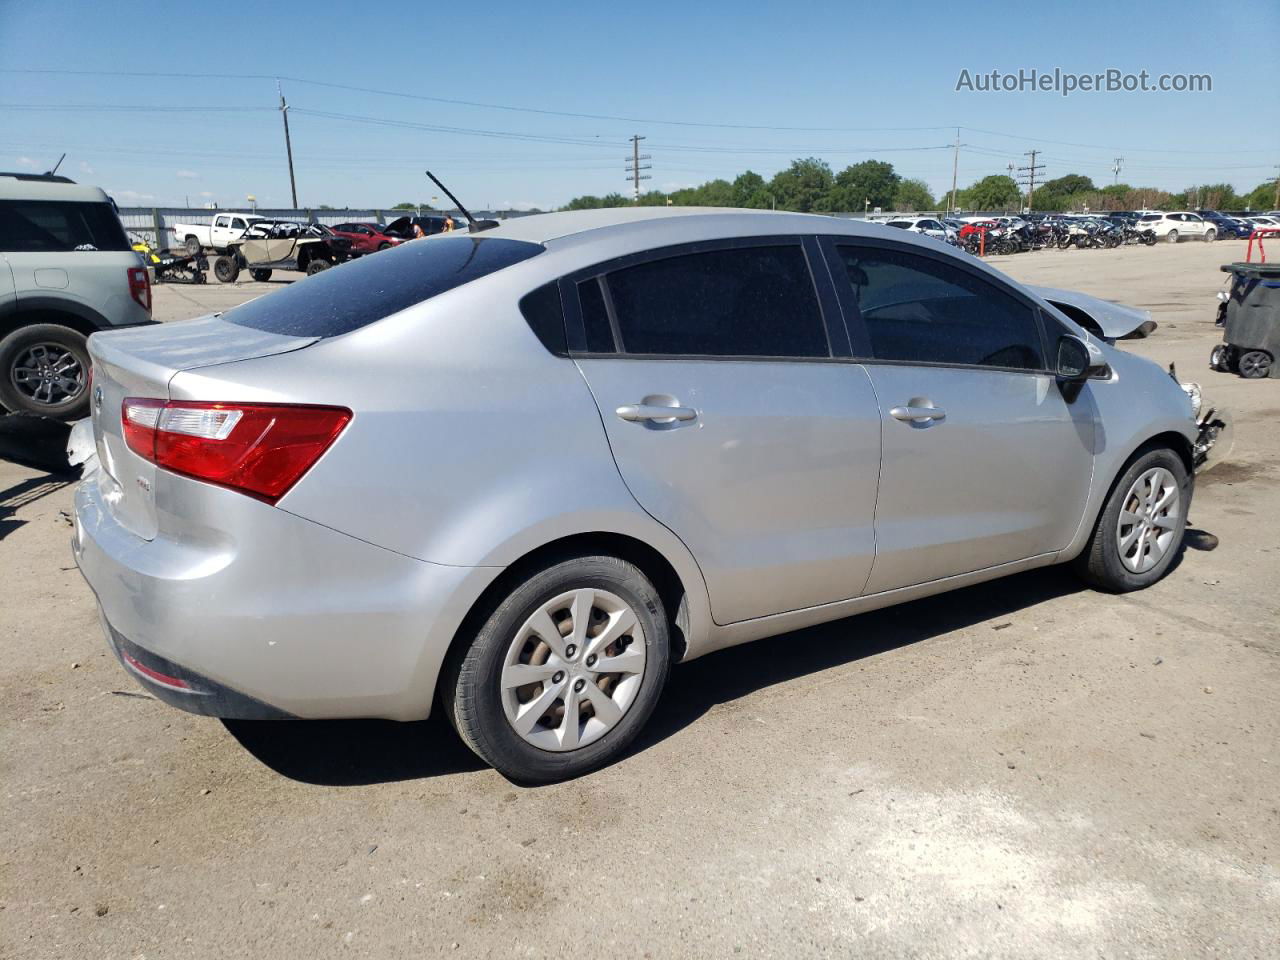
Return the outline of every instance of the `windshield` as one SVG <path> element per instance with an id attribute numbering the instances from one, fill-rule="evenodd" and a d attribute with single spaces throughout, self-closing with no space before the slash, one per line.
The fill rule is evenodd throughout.
<path id="1" fill-rule="evenodd" d="M 290 336 L 329 337 L 345 334 L 464 284 L 530 258 L 544 251 L 540 244 L 505 239 L 460 235 L 405 244 L 371 257 L 366 257 L 296 282 L 282 291 L 250 301 L 223 314 L 222 319 L 247 327 Z"/>

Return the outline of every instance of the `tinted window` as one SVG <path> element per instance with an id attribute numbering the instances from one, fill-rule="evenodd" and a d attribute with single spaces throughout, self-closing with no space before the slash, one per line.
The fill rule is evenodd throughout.
<path id="1" fill-rule="evenodd" d="M 553 281 L 524 296 L 519 303 L 521 311 L 530 327 L 548 351 L 561 356 L 567 355 L 566 333 L 558 282 Z"/>
<path id="2" fill-rule="evenodd" d="M 228 227 L 229 225 L 230 218 L 225 216 L 220 216 L 215 218 L 214 225 L 218 227 Z"/>
<path id="3" fill-rule="evenodd" d="M 822 357 L 830 355 L 826 334 L 805 255 L 798 244 L 744 247 L 676 256 L 610 272 L 607 281 L 622 342 L 619 347 L 627 353 L 664 355 Z"/>
<path id="4" fill-rule="evenodd" d="M 376 256 L 362 258 L 297 282 L 278 292 L 250 301 L 223 314 L 223 319 L 249 327 L 285 335 L 330 337 L 350 332 L 420 302 L 544 252 L 542 245 L 500 238 L 460 236 L 403 245 Z"/>
<path id="5" fill-rule="evenodd" d="M 586 339 L 586 351 L 592 353 L 613 353 L 616 348 L 600 282 L 596 277 L 577 284 Z"/>
<path id="6" fill-rule="evenodd" d="M 117 216 L 109 203 L 26 200 L 0 200 L 0 251 L 12 252 L 129 251 L 130 246 Z"/>
<path id="7" fill-rule="evenodd" d="M 906 362 L 960 364 L 1042 370 L 1043 364 L 1039 327 L 1033 310 L 989 283 L 961 269 L 930 258 L 871 248 L 840 246 L 840 252 L 876 359 Z"/>

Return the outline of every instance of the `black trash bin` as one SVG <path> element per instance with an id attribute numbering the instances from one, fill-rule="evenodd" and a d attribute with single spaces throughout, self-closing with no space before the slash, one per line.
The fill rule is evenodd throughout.
<path id="1" fill-rule="evenodd" d="M 1220 321 L 1224 327 L 1223 342 L 1214 348 L 1210 358 L 1210 366 L 1214 369 L 1235 372 L 1246 378 L 1280 377 L 1280 363 L 1275 362 L 1280 355 L 1280 263 L 1236 263 L 1222 265 L 1221 271 L 1232 274 L 1229 294 L 1220 313 Z"/>

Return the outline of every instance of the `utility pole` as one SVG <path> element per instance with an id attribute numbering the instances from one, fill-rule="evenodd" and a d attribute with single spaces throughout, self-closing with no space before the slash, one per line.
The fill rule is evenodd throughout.
<path id="1" fill-rule="evenodd" d="M 1280 172 L 1275 178 L 1274 177 L 1275 185 L 1275 195 L 1274 204 L 1276 209 L 1280 209 Z M 1274 168 L 1280 171 L 1280 165 L 1276 165 Z"/>
<path id="2" fill-rule="evenodd" d="M 650 175 L 642 175 L 641 171 L 651 169 L 651 164 L 642 165 L 640 161 L 651 159 L 651 155 L 641 155 L 639 151 L 639 142 L 646 137 L 638 135 L 634 135 L 630 138 L 633 146 L 633 152 L 631 157 L 626 159 L 627 164 L 626 171 L 633 184 L 634 200 L 637 204 L 640 197 L 640 180 L 652 179 Z"/>
<path id="3" fill-rule="evenodd" d="M 1034 149 L 1023 153 L 1030 158 L 1029 166 L 1016 168 L 1026 175 L 1020 180 L 1020 184 L 1024 184 L 1028 187 L 1027 200 L 1027 211 L 1031 211 L 1032 207 L 1035 183 L 1037 174 L 1043 172 L 1045 168 L 1043 164 L 1036 164 L 1036 158 L 1040 151 Z"/>
<path id="4" fill-rule="evenodd" d="M 283 95 L 279 79 L 277 83 L 280 102 L 279 108 L 282 114 L 290 179 L 292 202 L 294 210 L 298 208 L 294 170 L 292 157 L 290 133 L 287 114 L 288 106 Z"/>
<path id="5" fill-rule="evenodd" d="M 1118 183 L 1118 176 L 1122 169 L 1124 158 L 1122 157 L 1116 157 L 1113 162 L 1113 172 L 1114 176 L 1113 185 Z"/>
<path id="6" fill-rule="evenodd" d="M 955 208 L 956 202 L 958 167 L 958 157 L 960 146 L 960 128 L 957 126 L 953 160 L 953 179 L 948 212 L 953 212 Z"/>

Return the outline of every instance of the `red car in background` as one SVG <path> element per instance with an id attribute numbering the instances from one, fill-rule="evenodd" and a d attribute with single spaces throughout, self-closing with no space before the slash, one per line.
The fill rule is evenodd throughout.
<path id="1" fill-rule="evenodd" d="M 374 252 L 399 244 L 404 241 L 398 237 L 384 233 L 380 224 L 372 223 L 353 223 L 336 224 L 330 228 L 336 235 L 351 240 L 351 253 L 355 255 Z"/>

